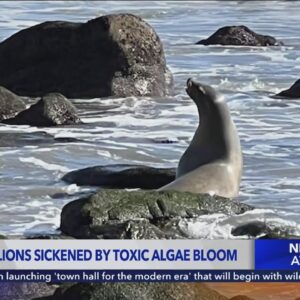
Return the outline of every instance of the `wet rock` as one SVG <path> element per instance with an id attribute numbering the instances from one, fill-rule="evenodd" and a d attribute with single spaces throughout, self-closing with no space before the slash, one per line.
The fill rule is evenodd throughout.
<path id="1" fill-rule="evenodd" d="M 129 14 L 113 14 L 93 19 L 85 23 L 80 23 L 57 21 L 50 21 L 22 30 L 0 43 L 0 84 L 21 95 L 30 96 L 40 96 L 52 92 L 59 92 L 70 98 L 85 98 L 115 96 L 128 96 L 132 95 L 139 96 L 149 95 L 154 96 L 164 96 L 172 86 L 172 76 L 166 65 L 162 43 L 153 28 L 139 17 Z"/>
<path id="2" fill-rule="evenodd" d="M 221 197 L 171 191 L 165 192 L 149 191 L 103 190 L 89 197 L 77 200 L 69 203 L 63 207 L 61 215 L 61 224 L 60 229 L 66 234 L 78 238 L 128 238 L 135 239 L 140 237 L 157 238 L 177 236 L 175 232 L 164 231 L 164 221 L 172 220 L 174 218 L 191 218 L 196 216 L 203 215 L 204 210 L 206 214 L 217 213 L 222 213 L 230 215 L 242 213 L 253 208 L 247 205 L 238 203 L 232 200 Z M 151 227 L 147 233 L 147 222 L 158 228 Z M 142 220 L 146 220 L 145 223 L 138 223 Z"/>
<path id="3" fill-rule="evenodd" d="M 276 96 L 280 97 L 293 98 L 300 98 L 300 79 L 298 79 L 289 89 L 281 91 L 281 92 L 276 95 Z"/>
<path id="4" fill-rule="evenodd" d="M 58 137 L 54 138 L 54 141 L 60 143 L 68 143 L 83 142 L 79 139 L 70 137 Z"/>
<path id="5" fill-rule="evenodd" d="M 70 287 L 66 288 L 63 287 L 58 289 L 52 297 L 33 299 L 34 300 L 64 300 L 66 299 L 81 300 L 103 299 L 108 300 L 166 300 L 181 300 L 185 299 L 194 300 L 226 300 L 226 297 L 211 289 L 202 283 L 122 283 L 108 283 L 88 284 L 82 283 L 80 284 L 76 284 Z"/>
<path id="6" fill-rule="evenodd" d="M 283 45 L 283 43 L 277 40 L 271 36 L 258 34 L 248 28 L 248 27 L 242 25 L 240 26 L 229 26 L 223 27 L 219 29 L 207 39 L 201 40 L 195 44 L 210 45 L 223 45 L 244 46 L 272 46 Z"/>
<path id="7" fill-rule="evenodd" d="M 71 102 L 62 95 L 58 93 L 51 93 L 44 96 L 36 103 L 31 106 L 27 109 L 21 112 L 13 118 L 9 119 L 3 121 L 3 123 L 17 125 L 28 125 L 33 126 L 44 127 L 62 125 L 69 125 L 81 123 L 80 119 L 76 113 L 76 109 Z"/>
<path id="8" fill-rule="evenodd" d="M 156 140 L 155 138 L 154 143 L 161 144 L 173 144 L 178 142 L 176 141 L 171 140 L 169 139 L 165 139 L 161 140 L 161 139 Z"/>
<path id="9" fill-rule="evenodd" d="M 1 282 L 0 285 L 0 299 L 3 300 L 30 300 L 37 297 L 43 297 L 43 298 L 50 295 L 53 295 L 58 286 L 56 285 L 51 285 L 44 283 L 18 283 L 10 282 L 4 283 L 6 282 Z"/>
<path id="10" fill-rule="evenodd" d="M 240 225 L 232 230 L 232 235 L 237 236 L 246 236 L 254 238 L 265 239 L 297 239 L 300 238 L 296 236 L 291 233 L 292 229 L 293 228 L 285 227 L 281 227 L 266 223 L 266 222 L 257 221 L 253 221 L 245 224 Z"/>
<path id="11" fill-rule="evenodd" d="M 74 183 L 81 186 L 81 185 L 98 186 L 114 188 L 131 188 L 154 189 L 164 186 L 174 180 L 176 175 L 176 168 L 156 168 L 138 165 L 117 164 L 117 165 L 96 166 L 70 172 L 61 179 L 69 183 Z"/>
<path id="12" fill-rule="evenodd" d="M 255 237 L 264 233 L 267 231 L 267 226 L 265 222 L 256 221 L 245 224 L 243 224 L 233 229 L 231 233 L 235 236 L 244 236 L 246 235 L 251 237 Z"/>
<path id="13" fill-rule="evenodd" d="M 21 100 L 21 98 L 16 95 L 5 88 L 0 86 L 0 122 L 5 119 L 6 119 L 10 118 L 14 116 L 19 112 L 25 109 L 26 107 L 25 103 Z"/>

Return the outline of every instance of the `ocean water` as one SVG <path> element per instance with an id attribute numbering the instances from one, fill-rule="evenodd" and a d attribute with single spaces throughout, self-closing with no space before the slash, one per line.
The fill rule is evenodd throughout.
<path id="1" fill-rule="evenodd" d="M 155 28 L 163 43 L 168 65 L 175 77 L 175 96 L 161 98 L 135 97 L 108 99 L 73 100 L 85 125 L 71 127 L 42 128 L 0 125 L 0 233 L 12 235 L 55 232 L 59 225 L 61 208 L 68 202 L 94 189 L 64 184 L 60 179 L 67 171 L 97 165 L 123 163 L 141 164 L 162 167 L 176 166 L 181 155 L 186 148 L 197 126 L 197 112 L 194 104 L 184 92 L 186 78 L 192 77 L 216 88 L 224 94 L 239 132 L 244 156 L 244 169 L 239 199 L 258 208 L 241 216 L 229 217 L 219 214 L 202 217 L 191 221 L 182 220 L 179 225 L 193 238 L 232 238 L 230 232 L 233 226 L 255 220 L 259 220 L 288 229 L 291 234 L 300 234 L 300 100 L 273 99 L 274 94 L 290 86 L 300 76 L 300 43 L 299 26 L 300 4 L 293 1 L 133 1 L 73 1 L 34 1 L 30 2 L 0 1 L 0 41 L 20 30 L 47 20 L 86 21 L 104 14 L 124 12 L 138 14 Z M 193 45 L 199 40 L 208 36 L 221 26 L 245 24 L 257 32 L 272 35 L 286 43 L 281 47 L 230 47 Z M 166 139 L 172 140 L 172 144 L 159 143 Z M 57 138 L 69 138 L 68 142 Z"/>

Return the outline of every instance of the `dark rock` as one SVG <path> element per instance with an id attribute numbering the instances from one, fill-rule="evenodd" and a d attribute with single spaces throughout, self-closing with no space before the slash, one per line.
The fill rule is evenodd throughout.
<path id="1" fill-rule="evenodd" d="M 41 126 L 45 127 L 49 126 L 66 125 L 70 125 L 74 124 L 81 123 L 80 119 L 76 113 L 76 109 L 71 102 L 62 95 L 58 93 L 51 93 L 42 97 L 38 102 L 27 109 L 21 112 L 13 118 L 9 119 L 3 121 L 3 123 L 17 125 L 22 125 Z"/>
<path id="2" fill-rule="evenodd" d="M 255 237 L 267 231 L 267 226 L 265 222 L 255 221 L 245 224 L 243 224 L 233 229 L 231 233 L 235 236 L 243 236 L 247 235 L 248 236 Z"/>
<path id="3" fill-rule="evenodd" d="M 0 121 L 13 117 L 18 113 L 26 108 L 26 106 L 24 102 L 16 95 L 5 88 L 0 86 Z"/>
<path id="4" fill-rule="evenodd" d="M 70 172 L 61 179 L 69 183 L 75 183 L 78 185 L 98 186 L 114 188 L 131 188 L 154 189 L 160 188 L 174 180 L 176 175 L 176 169 L 172 168 L 156 168 L 138 165 L 117 164 L 117 165 L 96 166 Z"/>
<path id="5" fill-rule="evenodd" d="M 160 144 L 158 143 L 165 144 L 173 144 L 178 142 L 176 141 L 171 140 L 167 139 L 163 139 L 165 140 L 154 140 L 154 142 Z"/>
<path id="6" fill-rule="evenodd" d="M 200 41 L 195 44 L 210 45 L 223 45 L 244 46 L 272 46 L 283 45 L 283 42 L 277 41 L 274 37 L 265 35 L 258 34 L 248 28 L 248 27 L 242 25 L 240 26 L 229 26 L 223 27 L 219 29 L 213 34 L 208 38 Z"/>
<path id="7" fill-rule="evenodd" d="M 68 137 L 56 137 L 55 139 L 54 137 L 54 141 L 60 143 L 70 143 L 81 142 L 81 140 L 76 138 Z"/>
<path id="8" fill-rule="evenodd" d="M 63 207 L 61 215 L 61 224 L 60 229 L 66 234 L 78 238 L 128 238 L 135 239 L 139 237 L 151 236 L 151 238 L 160 238 L 164 235 L 166 237 L 175 237 L 176 233 L 165 232 L 162 225 L 164 220 L 169 220 L 180 217 L 185 218 L 189 218 L 202 215 L 204 210 L 208 214 L 213 213 L 238 214 L 253 209 L 247 205 L 238 203 L 231 200 L 221 197 L 171 191 L 166 192 L 150 191 L 132 191 L 130 192 L 122 190 L 103 190 L 89 197 L 77 200 L 69 203 Z M 147 222 L 157 227 L 147 228 Z M 138 223 L 144 219 L 146 223 Z"/>
<path id="9" fill-rule="evenodd" d="M 276 95 L 277 96 L 281 97 L 294 98 L 300 98 L 300 79 L 298 79 L 289 89 L 281 91 L 281 92 Z"/>
<path id="10" fill-rule="evenodd" d="M 58 21 L 47 22 L 22 30 L 0 43 L 0 84 L 21 95 L 30 96 L 40 96 L 52 92 L 59 92 L 70 98 L 89 98 L 96 97 L 142 95 L 161 96 L 166 94 L 172 82 L 172 76 L 166 65 L 162 43 L 152 27 L 139 17 L 129 14 L 113 14 L 94 19 L 84 23 L 78 23 Z"/>
<path id="11" fill-rule="evenodd" d="M 0 285 L 0 299 L 3 300 L 30 300 L 37 297 L 45 297 L 53 294 L 57 288 L 57 285 L 51 285 L 44 283 L 27 283 L 1 282 Z"/>
<path id="12" fill-rule="evenodd" d="M 226 297 L 211 289 L 202 283 L 183 283 L 180 282 L 176 283 L 106 283 L 88 284 L 86 283 L 76 284 L 68 288 L 62 287 L 56 290 L 55 294 L 51 297 L 32 299 L 35 300 L 64 300 L 68 299 L 77 300 L 90 300 L 94 299 L 113 300 L 179 300 L 187 299 L 192 300 L 226 300 Z"/>
<path id="13" fill-rule="evenodd" d="M 258 221 L 254 221 L 239 226 L 233 229 L 231 233 L 235 236 L 240 236 L 257 237 L 260 239 L 298 239 L 299 237 L 292 234 L 290 233 L 293 232 L 293 228 L 285 227 L 274 226 L 273 224 L 269 224 L 265 222 Z"/>

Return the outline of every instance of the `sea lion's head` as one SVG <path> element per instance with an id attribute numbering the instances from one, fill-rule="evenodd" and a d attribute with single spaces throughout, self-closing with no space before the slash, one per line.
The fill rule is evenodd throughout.
<path id="1" fill-rule="evenodd" d="M 198 82 L 191 78 L 187 79 L 187 86 L 186 91 L 188 95 L 192 98 L 196 105 L 198 109 L 199 116 L 201 120 L 201 123 L 225 123 L 230 119 L 230 113 L 224 98 L 225 97 L 212 87 Z"/>
<path id="2" fill-rule="evenodd" d="M 210 86 L 202 84 L 203 83 L 198 82 L 191 78 L 190 77 L 187 81 L 187 86 L 186 91 L 189 96 L 193 99 L 195 103 L 198 107 L 209 106 L 214 103 L 219 103 L 223 101 L 223 96 L 221 95 L 214 89 Z"/>

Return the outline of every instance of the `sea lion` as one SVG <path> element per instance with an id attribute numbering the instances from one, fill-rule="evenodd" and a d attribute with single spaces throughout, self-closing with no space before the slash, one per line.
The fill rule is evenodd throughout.
<path id="1" fill-rule="evenodd" d="M 190 78 L 187 82 L 186 92 L 193 100 L 197 106 L 200 119 L 199 125 L 189 146 L 180 159 L 175 180 L 159 189 L 160 190 L 169 190 L 186 191 L 194 193 L 208 193 L 230 198 L 238 195 L 243 163 L 242 155 L 239 137 L 235 126 L 231 118 L 229 110 L 223 96 L 216 91 L 210 86 L 199 83 Z"/>

